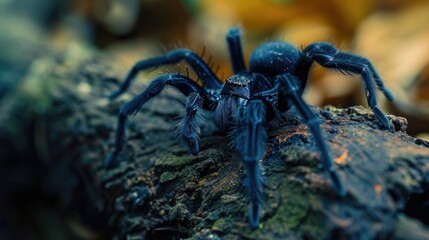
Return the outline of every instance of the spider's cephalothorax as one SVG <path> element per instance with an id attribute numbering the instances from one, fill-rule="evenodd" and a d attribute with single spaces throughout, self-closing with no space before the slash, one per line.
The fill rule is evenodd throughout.
<path id="1" fill-rule="evenodd" d="M 220 130 L 227 131 L 231 127 L 235 125 L 235 119 L 238 108 L 246 106 L 248 101 L 252 99 L 255 93 L 271 89 L 274 87 L 273 83 L 271 82 L 261 74 L 248 72 L 242 72 L 236 73 L 227 79 L 226 82 L 221 91 L 220 100 L 218 101 L 214 116 L 216 124 Z"/>
<path id="2" fill-rule="evenodd" d="M 136 112 L 150 99 L 160 93 L 166 85 L 171 85 L 187 96 L 185 104 L 186 113 L 183 118 L 179 133 L 187 145 L 190 153 L 196 155 L 199 151 L 199 140 L 200 126 L 202 120 L 201 110 L 214 111 L 215 124 L 223 131 L 230 131 L 231 139 L 244 166 L 249 180 L 250 199 L 249 218 L 250 224 L 254 227 L 258 226 L 259 220 L 262 189 L 258 162 L 262 157 L 266 145 L 267 135 L 267 129 L 276 125 L 281 119 L 281 113 L 285 112 L 294 105 L 307 124 L 321 152 L 321 162 L 324 168 L 328 173 L 338 195 L 343 196 L 347 193 L 336 171 L 326 143 L 321 132 L 319 120 L 302 98 L 308 75 L 311 65 L 315 62 L 326 68 L 330 68 L 346 73 L 360 75 L 365 87 L 365 94 L 368 104 L 382 125 L 387 128 L 391 128 L 391 123 L 378 107 L 375 92 L 375 85 L 382 91 L 388 100 L 393 100 L 392 94 L 385 88 L 381 79 L 370 62 L 365 58 L 352 54 L 339 51 L 328 43 L 312 43 L 301 51 L 297 48 L 285 42 L 272 42 L 263 44 L 254 50 L 250 57 L 249 68 L 245 67 L 241 45 L 239 29 L 233 28 L 227 34 L 227 41 L 234 74 L 224 82 L 220 81 L 207 64 L 195 52 L 185 49 L 174 50 L 162 56 L 141 61 L 133 67 L 119 89 L 109 96 L 112 100 L 127 90 L 131 82 L 139 71 L 168 64 L 176 64 L 182 60 L 186 61 L 203 81 L 202 87 L 187 76 L 179 74 L 165 74 L 158 77 L 151 82 L 147 89 L 121 107 L 118 119 L 114 151 L 106 158 L 104 163 L 106 167 L 113 167 L 125 141 L 125 125 L 128 116 Z"/>

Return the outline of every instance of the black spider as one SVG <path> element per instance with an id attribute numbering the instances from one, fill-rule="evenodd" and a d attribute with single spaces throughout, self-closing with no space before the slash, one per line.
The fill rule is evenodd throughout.
<path id="1" fill-rule="evenodd" d="M 125 124 L 128 116 L 137 112 L 150 99 L 160 93 L 167 84 L 173 86 L 187 96 L 185 105 L 186 111 L 180 133 L 188 146 L 189 152 L 195 155 L 199 153 L 199 138 L 202 110 L 213 111 L 216 125 L 223 131 L 230 131 L 232 140 L 245 168 L 249 180 L 250 196 L 249 220 L 252 227 L 257 227 L 259 223 L 260 207 L 262 191 L 260 172 L 258 164 L 265 150 L 267 137 L 267 129 L 275 127 L 281 119 L 281 114 L 294 105 L 306 122 L 321 152 L 321 161 L 324 168 L 329 174 L 338 196 L 346 196 L 346 191 L 336 171 L 320 128 L 319 120 L 302 98 L 311 65 L 315 62 L 324 67 L 335 69 L 348 74 L 360 74 L 365 87 L 365 93 L 368 104 L 382 125 L 387 128 L 391 128 L 391 123 L 377 106 L 374 84 L 382 91 L 388 100 L 393 100 L 393 96 L 384 86 L 382 81 L 372 65 L 367 59 L 356 55 L 339 51 L 328 43 L 312 43 L 301 51 L 287 42 L 274 42 L 264 43 L 254 50 L 250 57 L 249 68 L 245 67 L 240 38 L 239 28 L 232 28 L 228 33 L 226 38 L 234 74 L 227 79 L 225 83 L 218 79 L 206 62 L 194 52 L 186 49 L 180 49 L 174 50 L 162 56 L 141 61 L 133 67 L 119 89 L 109 96 L 112 100 L 127 90 L 131 82 L 139 71 L 167 64 L 176 64 L 182 60 L 186 61 L 194 70 L 203 82 L 201 86 L 187 76 L 179 74 L 165 74 L 158 77 L 139 95 L 123 105 L 120 110 L 116 134 L 115 149 L 104 161 L 105 167 L 113 167 L 116 163 L 116 157 L 122 149 L 125 138 Z"/>

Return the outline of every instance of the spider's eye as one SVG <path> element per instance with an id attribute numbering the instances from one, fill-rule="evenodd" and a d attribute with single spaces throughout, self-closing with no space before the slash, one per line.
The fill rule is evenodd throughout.
<path id="1" fill-rule="evenodd" d="M 227 79 L 227 84 L 234 87 L 241 87 L 249 85 L 250 81 L 251 80 L 247 77 L 240 74 L 236 74 Z"/>

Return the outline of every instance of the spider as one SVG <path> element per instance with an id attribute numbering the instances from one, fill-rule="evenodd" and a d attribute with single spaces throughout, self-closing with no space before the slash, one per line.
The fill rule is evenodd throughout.
<path id="1" fill-rule="evenodd" d="M 374 82 L 388 100 L 393 101 L 393 95 L 387 90 L 378 74 L 368 59 L 353 54 L 340 51 L 330 44 L 325 42 L 313 43 L 300 50 L 286 42 L 270 42 L 262 44 L 254 50 L 250 56 L 249 67 L 245 66 L 241 43 L 240 28 L 230 28 L 226 37 L 233 73 L 224 83 L 216 75 L 205 61 L 193 51 L 186 49 L 177 49 L 169 52 L 162 56 L 140 61 L 135 64 L 118 90 L 113 92 L 109 97 L 114 99 L 126 91 L 139 71 L 168 64 L 176 64 L 183 60 L 192 67 L 202 81 L 201 85 L 189 77 L 182 74 L 164 74 L 153 80 L 143 92 L 124 104 L 120 109 L 117 126 L 114 151 L 107 156 L 104 162 L 105 167 L 109 168 L 117 164 L 116 158 L 122 149 L 125 141 L 125 127 L 128 116 L 137 113 L 146 102 L 161 92 L 166 85 L 173 86 L 186 96 L 185 106 L 186 112 L 179 131 L 191 154 L 195 155 L 199 154 L 199 139 L 200 127 L 203 121 L 201 110 L 214 111 L 214 119 L 217 126 L 221 131 L 228 131 L 233 144 L 244 166 L 249 182 L 250 201 L 249 206 L 249 223 L 254 228 L 259 225 L 262 193 L 262 184 L 258 162 L 265 151 L 267 138 L 267 129 L 274 128 L 280 123 L 282 114 L 294 106 L 301 115 L 308 126 L 321 153 L 321 164 L 329 175 L 336 193 L 340 196 L 346 196 L 346 190 L 337 172 L 320 128 L 320 121 L 302 98 L 310 68 L 314 62 L 324 67 L 334 69 L 346 74 L 356 74 L 360 76 L 364 84 L 365 93 L 368 104 L 381 124 L 386 128 L 392 128 L 391 122 L 377 106 Z"/>

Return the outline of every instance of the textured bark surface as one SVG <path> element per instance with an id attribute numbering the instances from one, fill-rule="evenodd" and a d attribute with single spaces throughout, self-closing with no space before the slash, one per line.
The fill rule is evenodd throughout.
<path id="1" fill-rule="evenodd" d="M 43 187 L 58 194 L 67 205 L 77 201 L 88 203 L 92 211 L 104 212 L 104 221 L 115 228 L 115 235 L 121 238 L 138 239 L 176 239 L 180 238 L 203 239 L 429 239 L 429 219 L 425 202 L 429 200 L 429 143 L 409 136 L 405 132 L 408 122 L 403 118 L 389 115 L 395 126 L 394 132 L 382 129 L 372 113 L 363 107 L 340 109 L 332 107 L 314 108 L 322 122 L 322 128 L 340 175 L 346 186 L 349 195 L 342 199 L 335 196 L 327 176 L 320 167 L 318 149 L 305 124 L 293 109 L 286 114 L 282 126 L 269 133 L 268 146 L 263 159 L 259 163 L 263 171 L 264 186 L 262 220 L 258 229 L 252 229 L 247 222 L 248 201 L 242 165 L 225 134 L 217 131 L 212 122 L 210 113 L 206 113 L 201 139 L 201 153 L 197 156 L 188 155 L 185 145 L 176 140 L 174 123 L 183 112 L 180 94 L 167 90 L 144 106 L 140 113 L 130 119 L 127 130 L 127 143 L 120 157 L 120 165 L 109 171 L 102 168 L 103 159 L 113 147 L 116 113 L 123 102 L 144 89 L 140 84 L 134 84 L 131 91 L 119 100 L 109 103 L 105 97 L 126 73 L 109 60 L 80 47 L 73 47 L 64 52 L 35 60 L 30 71 L 14 93 L 8 94 L 3 100 L 1 130 L 3 141 L 11 146 L 16 133 L 10 129 L 27 129 L 33 132 L 29 145 L 48 168 Z M 83 182 L 86 194 L 77 191 L 75 181 Z"/>

